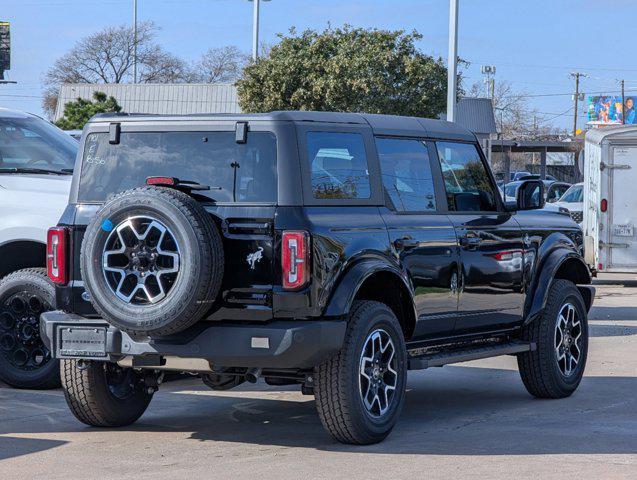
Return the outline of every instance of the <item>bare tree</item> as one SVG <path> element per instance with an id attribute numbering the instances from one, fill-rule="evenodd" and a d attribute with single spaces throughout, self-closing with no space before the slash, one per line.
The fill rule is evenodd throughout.
<path id="1" fill-rule="evenodd" d="M 66 83 L 120 83 L 132 81 L 135 41 L 134 29 L 130 25 L 106 28 L 81 40 L 66 54 L 57 60 L 51 68 L 45 73 L 43 81 L 45 85 L 43 107 L 50 116 L 55 109 L 57 93 L 61 84 Z M 157 29 L 152 22 L 145 22 L 138 26 L 137 39 L 138 79 L 142 83 L 158 83 L 187 81 L 189 75 L 188 68 L 184 61 L 163 50 L 154 40 Z"/>
<path id="2" fill-rule="evenodd" d="M 535 108 L 529 107 L 527 99 L 529 95 L 523 91 L 515 91 L 510 82 L 496 82 L 493 102 L 496 124 L 500 133 L 507 139 L 532 140 L 553 139 L 563 134 L 562 130 L 554 128 L 549 119 Z M 488 93 L 483 83 L 475 83 L 468 92 L 468 96 L 475 97 L 488 97 Z"/>
<path id="3" fill-rule="evenodd" d="M 243 69 L 249 61 L 249 56 L 242 52 L 235 46 L 224 46 L 226 47 L 214 48 L 209 49 L 193 67 L 191 77 L 191 81 L 202 83 L 228 83 L 233 82 L 240 77 Z"/>

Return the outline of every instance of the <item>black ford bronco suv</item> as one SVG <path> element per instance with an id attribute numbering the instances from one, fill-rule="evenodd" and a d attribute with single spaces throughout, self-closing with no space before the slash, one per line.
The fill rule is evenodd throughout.
<path id="1" fill-rule="evenodd" d="M 588 345 L 587 313 L 594 297 L 590 274 L 581 256 L 582 232 L 567 215 L 542 210 L 543 182 L 529 179 L 519 187 L 516 201 L 504 204 L 475 136 L 454 124 L 429 119 L 346 113 L 278 112 L 252 115 L 205 115 L 181 117 L 111 115 L 94 117 L 84 130 L 69 205 L 58 226 L 49 230 L 48 271 L 56 286 L 57 311 L 42 314 L 41 331 L 54 357 L 61 359 L 61 374 L 68 404 L 78 420 L 93 426 L 124 426 L 139 419 L 168 370 L 196 373 L 213 389 L 227 389 L 262 378 L 270 385 L 299 384 L 304 394 L 314 395 L 321 422 L 336 440 L 363 445 L 383 440 L 395 425 L 404 401 L 407 371 L 500 355 L 516 355 L 522 379 L 530 394 L 544 398 L 568 397 L 582 380 Z"/>

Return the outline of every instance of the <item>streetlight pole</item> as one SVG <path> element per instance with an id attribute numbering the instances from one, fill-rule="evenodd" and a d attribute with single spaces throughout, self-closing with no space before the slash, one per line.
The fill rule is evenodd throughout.
<path id="1" fill-rule="evenodd" d="M 259 27 L 259 14 L 260 0 L 253 0 L 253 44 L 252 53 L 253 61 L 256 61 L 258 57 Z"/>
<path id="2" fill-rule="evenodd" d="M 253 42 L 252 55 L 253 61 L 256 61 L 259 55 L 259 33 L 260 11 L 260 2 L 262 1 L 266 2 L 271 0 L 247 0 L 253 3 Z"/>
<path id="3" fill-rule="evenodd" d="M 451 122 L 455 121 L 456 115 L 456 107 L 457 101 L 456 97 L 457 89 L 457 64 L 458 24 L 458 16 L 459 0 L 450 0 L 449 23 L 449 40 L 448 63 L 448 76 L 447 109 L 447 120 Z"/>
<path id="4" fill-rule="evenodd" d="M 137 0 L 133 0 L 133 5 L 134 13 L 133 11 L 134 34 L 133 57 L 133 80 L 135 84 L 138 82 L 137 65 L 137 45 L 138 41 L 137 22 L 138 24 L 137 17 Z"/>

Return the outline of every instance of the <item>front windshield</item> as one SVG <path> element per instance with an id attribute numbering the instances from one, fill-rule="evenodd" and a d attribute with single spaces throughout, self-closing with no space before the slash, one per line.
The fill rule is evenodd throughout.
<path id="1" fill-rule="evenodd" d="M 0 171 L 14 169 L 25 170 L 34 169 L 32 170 L 42 169 L 58 171 L 68 170 L 73 168 L 78 147 L 78 142 L 53 125 L 37 117 L 29 117 L 27 118 L 0 118 Z"/>
<path id="2" fill-rule="evenodd" d="M 560 202 L 571 203 L 579 203 L 583 202 L 583 185 L 575 185 L 570 187 L 559 200 Z"/>

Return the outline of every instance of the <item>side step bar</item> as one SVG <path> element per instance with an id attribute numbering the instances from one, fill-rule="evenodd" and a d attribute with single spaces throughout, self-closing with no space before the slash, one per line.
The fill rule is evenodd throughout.
<path id="1" fill-rule="evenodd" d="M 532 351 L 536 350 L 536 343 L 514 342 L 508 342 L 494 345 L 469 347 L 462 349 L 457 349 L 414 355 L 408 354 L 408 370 L 418 370 L 433 367 L 439 367 L 448 364 L 458 363 L 503 355 L 508 355 Z"/>

